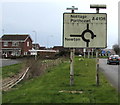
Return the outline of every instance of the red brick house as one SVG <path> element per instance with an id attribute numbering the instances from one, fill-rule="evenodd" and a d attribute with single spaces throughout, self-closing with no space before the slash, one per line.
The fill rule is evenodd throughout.
<path id="1" fill-rule="evenodd" d="M 6 57 L 16 56 L 20 56 L 27 55 L 29 54 L 29 50 L 33 49 L 32 48 L 32 38 L 31 40 L 30 35 L 26 34 L 25 35 L 15 34 L 10 35 L 6 34 L 7 35 L 4 35 L 1 37 L 2 41 L 1 39 L 2 47 L 2 55 Z"/>

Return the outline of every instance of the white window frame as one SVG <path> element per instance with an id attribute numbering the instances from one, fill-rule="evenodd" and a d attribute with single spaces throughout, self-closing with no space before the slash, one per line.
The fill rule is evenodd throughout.
<path id="1" fill-rule="evenodd" d="M 27 42 L 27 47 L 31 46 L 30 45 L 30 42 L 28 40 Z"/>
<path id="2" fill-rule="evenodd" d="M 8 46 L 8 42 L 3 42 L 3 46 L 5 47 Z"/>
<path id="3" fill-rule="evenodd" d="M 14 42 L 16 41 L 12 42 L 12 46 L 19 46 L 19 42 Z"/>

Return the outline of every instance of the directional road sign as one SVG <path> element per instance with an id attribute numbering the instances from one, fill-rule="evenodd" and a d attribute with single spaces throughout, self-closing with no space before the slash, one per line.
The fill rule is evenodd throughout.
<path id="1" fill-rule="evenodd" d="M 105 13 L 98 13 L 100 14 L 94 13 L 64 13 L 63 16 L 63 46 L 67 48 L 103 48 L 107 47 L 107 14 Z"/>

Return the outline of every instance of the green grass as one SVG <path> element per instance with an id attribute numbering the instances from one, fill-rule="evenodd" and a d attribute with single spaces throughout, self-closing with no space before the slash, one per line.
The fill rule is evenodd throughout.
<path id="1" fill-rule="evenodd" d="M 99 58 L 108 58 L 110 56 L 99 56 Z"/>
<path id="2" fill-rule="evenodd" d="M 85 59 L 84 61 L 80 61 L 78 56 L 75 58 L 74 69 L 75 77 L 74 86 L 69 86 L 69 67 L 70 63 L 67 61 L 55 67 L 48 69 L 46 73 L 40 77 L 35 78 L 27 81 L 22 82 L 18 85 L 12 90 L 8 92 L 3 92 L 3 103 L 117 103 L 118 101 L 118 95 L 115 89 L 111 87 L 109 83 L 106 80 L 106 79 L 101 72 L 100 75 L 100 86 L 96 86 L 95 81 L 95 73 L 96 75 L 95 68 L 95 60 L 93 59 Z M 61 90 L 79 90 L 84 92 L 81 94 L 75 93 L 77 94 L 67 93 L 62 93 L 58 92 Z"/>
<path id="3" fill-rule="evenodd" d="M 5 66 L 0 69 L 1 71 L 2 69 L 2 75 L 3 79 L 9 77 L 11 77 L 18 73 L 19 73 L 22 68 L 22 63 L 18 63 L 20 64 L 14 64 L 9 66 Z"/>

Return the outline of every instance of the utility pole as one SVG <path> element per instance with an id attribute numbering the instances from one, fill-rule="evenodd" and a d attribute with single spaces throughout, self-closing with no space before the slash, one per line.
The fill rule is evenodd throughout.
<path id="1" fill-rule="evenodd" d="M 76 49 L 72 48 L 70 50 L 70 86 L 74 85 L 74 56 L 75 50 Z M 78 10 L 79 9 L 74 7 L 76 6 L 72 6 L 72 8 L 67 8 L 67 10 L 71 10 L 71 13 L 74 13 L 74 10 Z"/>
<path id="2" fill-rule="evenodd" d="M 99 60 L 98 53 L 98 49 L 96 49 L 96 85 L 99 86 Z M 96 5 L 92 4 L 91 3 L 90 8 L 95 8 L 96 9 L 96 13 L 99 13 L 99 10 L 102 9 L 106 9 L 106 5 Z"/>

